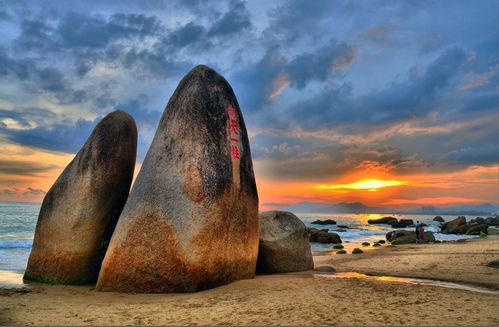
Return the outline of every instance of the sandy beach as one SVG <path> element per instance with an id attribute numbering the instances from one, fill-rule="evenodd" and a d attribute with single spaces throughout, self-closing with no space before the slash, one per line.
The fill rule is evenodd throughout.
<path id="1" fill-rule="evenodd" d="M 449 243 L 418 245 L 389 246 L 357 255 L 329 255 L 319 254 L 314 256 L 316 270 L 298 273 L 259 276 L 202 292 L 185 294 L 144 294 L 102 293 L 94 291 L 92 286 L 60 286 L 31 284 L 27 290 L 2 289 L 0 293 L 0 323 L 22 325 L 182 325 L 199 324 L 222 325 L 272 325 L 277 324 L 294 325 L 499 325 L 499 292 L 499 275 L 496 268 L 489 268 L 486 264 L 499 258 L 499 238 L 494 236 L 483 239 L 468 240 L 464 243 Z M 332 266 L 340 276 L 353 272 L 386 276 L 401 276 L 433 279 L 484 287 L 488 289 L 467 290 L 431 285 L 419 285 L 389 278 L 337 278 L 333 272 L 324 272 L 324 266 Z"/>

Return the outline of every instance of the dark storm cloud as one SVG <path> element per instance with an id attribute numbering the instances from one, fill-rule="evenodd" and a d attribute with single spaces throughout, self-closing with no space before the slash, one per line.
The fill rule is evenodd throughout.
<path id="1" fill-rule="evenodd" d="M 30 162 L 10 160 L 0 160 L 0 174 L 4 174 L 22 176 L 35 176 L 48 171 L 59 167 L 55 165 L 40 164 L 35 162 Z"/>
<path id="2" fill-rule="evenodd" d="M 323 90 L 319 95 L 304 101 L 299 102 L 287 112 L 290 119 L 286 123 L 294 123 L 308 129 L 328 127 L 346 123 L 377 124 L 406 119 L 417 116 L 425 116 L 443 99 L 437 96 L 448 87 L 450 81 L 453 77 L 462 73 L 464 67 L 468 61 L 466 52 L 462 49 L 455 47 L 446 50 L 437 58 L 422 72 L 416 72 L 416 68 L 408 72 L 406 79 L 401 82 L 395 82 L 380 91 L 373 92 L 365 96 L 355 97 L 352 93 L 352 85 L 344 84 L 328 89 Z"/>
<path id="3" fill-rule="evenodd" d="M 214 22 L 209 29 L 207 35 L 209 37 L 216 36 L 220 37 L 224 37 L 230 34 L 236 34 L 241 32 L 247 29 L 251 28 L 250 14 L 246 6 L 244 1 L 232 0 L 229 6 L 229 10 L 218 20 Z"/>
<path id="4" fill-rule="evenodd" d="M 61 103 L 83 103 L 87 98 L 87 93 L 83 90 L 77 90 L 72 88 L 71 83 L 59 70 L 51 67 L 39 67 L 34 59 L 16 59 L 8 55 L 5 51 L 0 48 L 0 77 L 2 76 L 23 82 L 30 90 L 42 93 L 47 93 L 56 97 Z"/>

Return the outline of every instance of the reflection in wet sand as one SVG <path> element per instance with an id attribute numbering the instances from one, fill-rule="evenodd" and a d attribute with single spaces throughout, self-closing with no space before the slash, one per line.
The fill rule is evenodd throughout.
<path id="1" fill-rule="evenodd" d="M 423 285 L 436 286 L 457 289 L 465 290 L 469 291 L 476 292 L 499 295 L 499 291 L 487 289 L 487 288 L 480 287 L 463 284 L 448 282 L 429 279 L 409 278 L 388 276 L 380 276 L 368 275 L 355 272 L 339 272 L 332 274 L 314 274 L 314 277 L 339 278 L 352 278 L 374 280 L 388 282 L 392 282 Z"/>

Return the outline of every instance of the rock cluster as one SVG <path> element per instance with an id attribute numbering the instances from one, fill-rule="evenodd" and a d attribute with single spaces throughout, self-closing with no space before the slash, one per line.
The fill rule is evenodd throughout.
<path id="1" fill-rule="evenodd" d="M 476 235 L 480 235 L 480 233 L 488 234 L 488 229 L 489 225 L 484 222 L 483 223 L 473 222 L 472 221 L 468 222 L 466 221 L 466 217 L 460 216 L 453 220 L 445 223 L 441 227 L 441 232 L 445 234 L 459 234 Z"/>
<path id="2" fill-rule="evenodd" d="M 386 235 L 386 239 L 394 245 L 403 244 L 416 243 L 416 235 L 415 231 L 400 230 L 397 230 L 389 232 Z M 425 230 L 424 238 L 423 242 L 426 243 L 435 241 L 435 238 L 432 232 L 426 231 Z"/>
<path id="3" fill-rule="evenodd" d="M 229 83 L 213 70 L 205 66 L 198 66 L 184 77 L 170 99 L 161 119 L 155 135 L 116 227 L 103 262 L 96 287 L 100 291 L 155 292 L 190 292 L 214 287 L 254 276 L 258 250 L 258 199 L 247 132 L 237 100 Z"/>
<path id="4" fill-rule="evenodd" d="M 336 223 L 337 222 L 331 219 L 327 219 L 325 220 L 316 220 L 312 222 L 312 224 L 323 225 L 335 225 Z"/>

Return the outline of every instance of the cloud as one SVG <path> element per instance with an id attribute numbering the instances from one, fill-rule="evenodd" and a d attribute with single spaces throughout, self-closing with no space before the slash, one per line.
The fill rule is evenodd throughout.
<path id="1" fill-rule="evenodd" d="M 41 189 L 37 189 L 30 187 L 28 187 L 26 192 L 25 193 L 25 194 L 34 195 L 45 195 L 46 193 L 47 192 Z"/>
<path id="2" fill-rule="evenodd" d="M 214 36 L 221 37 L 225 37 L 230 34 L 237 34 L 242 32 L 242 31 L 250 29 L 252 24 L 251 23 L 250 14 L 246 6 L 244 1 L 234 0 L 230 1 L 229 9 L 224 15 L 211 26 L 207 33 L 208 37 Z"/>
<path id="3" fill-rule="evenodd" d="M 21 176 L 36 176 L 42 173 L 58 168 L 56 165 L 46 164 L 42 164 L 34 162 L 29 162 L 14 160 L 0 160 L 0 174 L 14 175 Z"/>
<path id="4" fill-rule="evenodd" d="M 83 90 L 73 89 L 69 80 L 65 78 L 59 70 L 49 67 L 39 67 L 34 59 L 16 59 L 9 56 L 5 51 L 0 48 L 0 75 L 15 80 L 21 81 L 25 86 L 31 90 L 42 94 L 44 93 L 53 95 L 62 103 L 81 103 L 87 100 L 87 93 Z"/>

